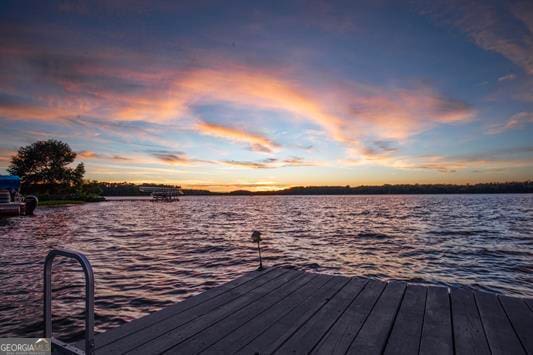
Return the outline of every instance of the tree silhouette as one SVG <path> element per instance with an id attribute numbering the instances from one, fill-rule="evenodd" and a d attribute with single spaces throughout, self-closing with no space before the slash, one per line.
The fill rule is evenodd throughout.
<path id="1" fill-rule="evenodd" d="M 27 192 L 52 193 L 61 193 L 68 192 L 81 187 L 85 170 L 83 163 L 80 163 L 74 168 L 67 166 L 75 161 L 76 153 L 72 151 L 68 144 L 54 139 L 44 141 L 38 141 L 30 145 L 19 148 L 17 154 L 11 158 L 11 163 L 7 170 L 12 175 L 18 175 L 22 181 L 22 191 Z"/>

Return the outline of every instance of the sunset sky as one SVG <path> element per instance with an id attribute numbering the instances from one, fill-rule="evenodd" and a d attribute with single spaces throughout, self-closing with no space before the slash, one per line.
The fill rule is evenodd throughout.
<path id="1" fill-rule="evenodd" d="M 533 1 L 190 1 L 99 1 L 88 3 L 76 1 L 2 1 L 0 5 L 0 175 L 18 147 L 38 140 L 56 138 L 69 143 L 86 166 L 87 178 L 109 181 L 162 182 L 212 190 L 275 189 L 298 185 L 348 185 L 398 183 L 457 183 L 533 179 Z"/>

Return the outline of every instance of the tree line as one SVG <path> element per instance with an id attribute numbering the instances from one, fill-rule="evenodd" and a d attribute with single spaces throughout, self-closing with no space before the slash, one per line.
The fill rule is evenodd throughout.
<path id="1" fill-rule="evenodd" d="M 183 189 L 184 195 L 366 195 L 377 194 L 381 195 L 392 194 L 466 194 L 509 193 L 533 193 L 533 181 L 519 182 L 487 183 L 457 185 L 453 184 L 401 184 L 393 185 L 387 184 L 379 186 L 359 186 L 355 187 L 345 186 L 302 186 L 273 191 L 257 191 L 239 190 L 228 192 L 212 192 L 208 190 L 187 189 Z M 144 193 L 139 191 L 140 187 L 144 186 L 177 187 L 173 185 L 158 185 L 146 183 L 142 184 L 137 184 L 126 182 L 117 183 L 99 182 L 92 182 L 99 186 L 104 196 L 124 196 L 149 195 L 149 193 Z"/>
<path id="2" fill-rule="evenodd" d="M 345 186 L 305 186 L 293 187 L 278 191 L 255 192 L 254 194 L 261 195 L 345 195 L 394 194 L 459 194 L 494 193 L 533 193 L 533 181 L 527 181 L 523 182 L 514 182 L 465 184 L 461 185 L 453 184 L 394 184 L 396 185 L 387 184 L 379 186 L 359 186 L 355 187 Z"/>

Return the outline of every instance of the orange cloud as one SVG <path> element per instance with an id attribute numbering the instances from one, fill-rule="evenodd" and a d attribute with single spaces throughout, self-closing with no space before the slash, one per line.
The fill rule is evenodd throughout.
<path id="1" fill-rule="evenodd" d="M 346 144 L 353 149 L 361 150 L 360 139 L 366 136 L 402 140 L 440 123 L 449 123 L 468 120 L 473 116 L 474 112 L 470 106 L 463 102 L 445 97 L 425 86 L 411 89 L 389 89 L 337 82 L 332 82 L 321 88 L 303 87 L 292 80 L 275 73 L 267 73 L 252 69 L 227 68 L 223 71 L 205 69 L 192 71 L 176 82 L 176 87 L 185 105 L 191 106 L 198 102 L 226 102 L 256 109 L 276 109 L 290 113 L 289 119 L 310 121 L 322 127 L 333 139 Z"/>
<path id="2" fill-rule="evenodd" d="M 260 70 L 251 68 L 244 69 L 232 68 L 223 70 L 203 69 L 189 72 L 184 78 L 176 83 L 176 89 L 180 92 L 189 93 L 189 98 L 185 100 L 190 103 L 202 101 L 221 101 L 233 103 L 239 105 L 262 109 L 277 109 L 293 113 L 297 119 L 310 119 L 326 129 L 334 139 L 344 140 L 343 135 L 340 129 L 342 119 L 328 112 L 317 97 L 307 94 L 305 90 L 298 88 L 291 80 L 283 78 L 273 73 L 265 73 Z"/>
<path id="3" fill-rule="evenodd" d="M 33 105 L 26 105 L 22 104 L 20 105 L 0 105 L 0 116 L 5 117 L 12 119 L 30 119 L 35 120 L 54 121 L 59 120 L 68 116 L 72 114 L 72 111 L 67 111 L 62 109 L 51 107 L 46 104 L 31 106 Z"/>
<path id="4" fill-rule="evenodd" d="M 222 125 L 204 122 L 200 122 L 195 126 L 201 133 L 234 141 L 248 143 L 251 150 L 270 153 L 278 150 L 280 146 L 266 137 L 255 133 L 248 132 L 244 130 Z"/>
<path id="5" fill-rule="evenodd" d="M 5 149 L 0 147 L 0 162 L 8 162 L 10 161 L 12 156 L 16 155 L 16 153 L 18 152 L 7 149 Z"/>
<path id="6" fill-rule="evenodd" d="M 0 115 L 13 119 L 72 120 L 76 115 L 86 116 L 109 123 L 123 121 L 139 120 L 182 128 L 191 128 L 190 124 L 196 105 L 207 103 L 227 103 L 256 110 L 276 110 L 288 113 L 282 117 L 296 122 L 309 121 L 321 127 L 331 139 L 341 142 L 357 154 L 362 154 L 365 149 L 363 141 L 369 137 L 375 140 L 391 139 L 401 141 L 438 124 L 468 120 L 473 114 L 473 110 L 463 102 L 447 98 L 427 87 L 403 88 L 391 89 L 332 80 L 322 82 L 320 87 L 310 85 L 290 75 L 255 67 L 244 67 L 225 62 L 223 67 L 215 66 L 189 69 L 175 68 L 151 69 L 139 63 L 126 67 L 118 66 L 110 55 L 104 53 L 91 60 L 54 54 L 50 60 L 65 64 L 49 74 L 48 67 L 40 68 L 46 73 L 41 81 L 55 87 L 62 86 L 61 94 L 38 94 L 39 101 L 31 105 L 0 105 Z M 202 133 L 249 144 L 253 150 L 268 152 L 276 151 L 280 147 L 269 138 L 243 129 L 210 123 L 200 123 L 191 127 Z M 124 136 L 119 126 L 112 134 Z M 133 132 L 127 132 L 131 139 L 139 139 Z M 24 53 L 30 58 L 37 53 Z M 81 116 L 77 122 L 87 120 Z"/>
<path id="7" fill-rule="evenodd" d="M 102 160 L 123 161 L 128 161 L 131 159 L 120 155 L 114 155 L 100 154 L 93 151 L 87 150 L 82 150 L 84 151 L 77 152 L 77 155 L 82 158 L 87 159 L 98 159 Z"/>
<path id="8" fill-rule="evenodd" d="M 85 158 L 94 158 L 98 155 L 95 152 L 87 150 L 85 150 L 77 153 L 80 157 Z"/>

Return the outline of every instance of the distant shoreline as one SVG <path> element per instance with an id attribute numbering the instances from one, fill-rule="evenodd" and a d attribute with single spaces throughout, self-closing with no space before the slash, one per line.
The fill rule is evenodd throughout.
<path id="1" fill-rule="evenodd" d="M 180 196 L 180 198 L 192 196 L 197 197 L 229 197 L 233 196 L 237 197 L 248 196 L 262 196 L 266 197 L 271 196 L 371 196 L 409 196 L 407 195 L 416 196 L 442 196 L 465 195 L 524 195 L 531 194 L 531 192 L 508 193 L 502 192 L 500 193 L 424 193 L 382 194 L 374 193 L 376 194 L 301 194 L 237 194 L 223 193 L 201 194 L 187 194 Z M 102 196 L 106 199 L 103 201 L 97 201 L 99 202 L 144 201 L 151 201 L 153 200 L 151 196 L 116 196 Z"/>
<path id="2" fill-rule="evenodd" d="M 293 187 L 281 190 L 265 191 L 259 191 L 239 190 L 228 192 L 215 192 L 207 190 L 193 189 L 183 189 L 184 196 L 242 196 L 249 195 L 253 196 L 276 195 L 409 195 L 438 194 L 442 195 L 449 194 L 503 194 L 507 193 L 520 194 L 533 193 L 533 181 L 527 181 L 523 182 L 489 183 L 459 185 L 445 184 L 405 184 L 373 186 L 359 186 L 355 187 L 347 186 L 301 186 Z M 102 196 L 107 197 L 124 197 L 149 196 L 149 194 L 142 193 L 138 190 L 140 186 L 145 186 L 151 184 L 138 184 L 126 183 L 98 183 L 102 190 Z M 156 185 L 162 187 L 176 187 L 171 185 Z"/>

